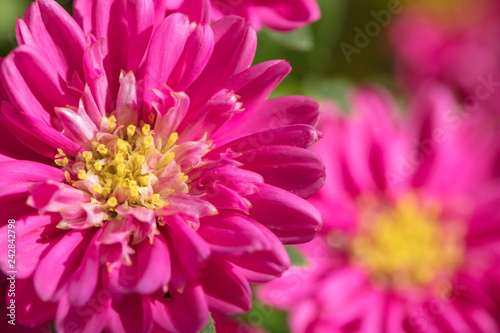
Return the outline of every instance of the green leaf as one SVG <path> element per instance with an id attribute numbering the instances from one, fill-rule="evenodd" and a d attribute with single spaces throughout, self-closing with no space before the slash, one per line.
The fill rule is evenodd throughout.
<path id="1" fill-rule="evenodd" d="M 212 317 L 210 316 L 209 322 L 205 328 L 198 333 L 216 333 L 215 324 Z"/>
<path id="2" fill-rule="evenodd" d="M 308 264 L 307 260 L 299 250 L 293 246 L 288 245 L 284 245 L 290 259 L 292 267 L 293 266 L 307 266 Z"/>
<path id="3" fill-rule="evenodd" d="M 268 30 L 265 30 L 265 34 L 273 41 L 282 46 L 289 49 L 304 52 L 312 50 L 314 47 L 314 39 L 312 30 L 310 26 L 305 26 L 290 32 L 285 33 Z"/>

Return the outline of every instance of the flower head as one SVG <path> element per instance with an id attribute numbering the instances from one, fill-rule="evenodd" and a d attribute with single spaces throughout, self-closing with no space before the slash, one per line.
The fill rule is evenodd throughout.
<path id="1" fill-rule="evenodd" d="M 498 159 L 495 137 L 470 118 L 468 123 L 457 126 L 450 114 L 453 109 L 453 97 L 444 87 L 429 86 L 418 94 L 404 119 L 395 110 L 394 102 L 383 92 L 372 89 L 361 89 L 354 94 L 352 114 L 344 115 L 337 111 L 332 115 L 325 114 L 320 126 L 326 137 L 315 147 L 325 161 L 328 177 L 324 188 L 309 200 L 323 213 L 324 225 L 321 235 L 312 242 L 299 246 L 309 263 L 307 267 L 295 267 L 259 291 L 263 299 L 273 305 L 290 311 L 290 324 L 293 332 L 495 332 L 499 330 L 500 299 L 498 295 L 500 254 L 498 250 L 500 193 L 498 189 L 498 175 L 492 169 L 493 162 Z"/>
<path id="2" fill-rule="evenodd" d="M 208 321 L 209 310 L 232 314 L 248 310 L 251 302 L 250 282 L 263 282 L 281 275 L 289 261 L 281 242 L 298 243 L 310 240 L 320 227 L 320 214 L 304 199 L 319 191 L 325 174 L 321 160 L 306 148 L 318 140 L 319 133 L 313 128 L 319 118 L 315 101 L 299 96 L 266 100 L 270 92 L 291 70 L 285 61 L 271 61 L 250 67 L 256 44 L 254 30 L 237 17 L 229 17 L 209 25 L 191 22 L 182 14 L 172 14 L 156 25 L 153 1 L 94 1 L 92 12 L 79 17 L 81 27 L 54 0 L 40 0 L 31 4 L 16 30 L 20 45 L 1 62 L 2 127 L 0 144 L 1 202 L 10 208 L 2 212 L 3 219 L 16 218 L 18 287 L 25 292 L 17 298 L 19 321 L 32 327 L 54 319 L 57 332 L 89 331 L 134 332 L 198 332 Z M 9 271 L 6 259 L 0 261 L 2 271 Z"/>

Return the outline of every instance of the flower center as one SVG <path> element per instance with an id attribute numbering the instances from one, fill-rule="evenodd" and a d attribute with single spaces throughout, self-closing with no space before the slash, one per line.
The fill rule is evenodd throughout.
<path id="1" fill-rule="evenodd" d="M 102 118 L 101 131 L 96 134 L 95 140 L 91 142 L 92 149 L 78 153 L 74 160 L 69 160 L 63 151 L 59 150 L 55 163 L 63 167 L 67 181 L 75 187 L 88 192 L 105 208 L 111 211 L 116 207 L 121 205 L 154 209 L 162 208 L 168 205 L 167 197 L 175 191 L 188 192 L 187 182 L 188 178 L 180 169 L 175 160 L 176 155 L 175 150 L 178 137 L 176 132 L 172 133 L 165 143 L 161 138 L 156 140 L 149 124 L 143 124 L 140 128 L 131 124 L 127 126 L 117 125 L 115 116 Z"/>
<path id="2" fill-rule="evenodd" d="M 352 244 L 352 259 L 367 268 L 373 280 L 398 288 L 417 286 L 427 286 L 450 275 L 461 263 L 463 254 L 462 238 L 463 232 L 453 223 L 444 224 L 440 219 L 439 209 L 435 205 L 427 204 L 420 204 L 414 196 L 408 196 L 403 198 L 393 207 L 376 212 L 370 217 L 363 219 L 359 231 Z"/>

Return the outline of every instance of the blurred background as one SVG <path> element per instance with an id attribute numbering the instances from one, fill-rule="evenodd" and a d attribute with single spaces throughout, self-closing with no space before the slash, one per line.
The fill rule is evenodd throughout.
<path id="1" fill-rule="evenodd" d="M 346 96 L 349 89 L 358 84 L 373 83 L 381 85 L 390 90 L 402 104 L 416 85 L 427 78 L 437 79 L 451 86 L 458 96 L 466 96 L 477 84 L 476 79 L 500 72 L 498 67 L 500 50 L 494 41 L 500 34 L 498 7 L 494 0 L 441 0 L 437 2 L 429 0 L 318 0 L 323 15 L 319 21 L 290 33 L 282 33 L 263 29 L 259 34 L 257 53 L 255 63 L 273 59 L 285 59 L 291 63 L 292 72 L 274 92 L 273 96 L 304 94 L 320 100 L 327 98 L 334 99 L 347 110 Z M 16 46 L 15 35 L 16 18 L 23 15 L 30 0 L 0 0 L 0 56 L 4 57 Z M 288 332 L 285 313 L 276 310 L 270 311 L 255 301 L 254 309 L 238 320 L 253 322 L 258 321 L 268 332 L 283 333 Z M 304 260 L 295 249 L 287 247 L 293 264 L 304 265 Z M 71 13 L 72 0 L 57 1 Z M 495 97 L 491 105 L 498 105 Z M 425 76 L 418 78 L 415 73 Z"/>
<path id="2" fill-rule="evenodd" d="M 318 0 L 322 10 L 322 17 L 320 21 L 291 33 L 282 33 L 265 30 L 260 32 L 256 62 L 273 59 L 286 59 L 291 63 L 293 70 L 291 74 L 274 94 L 278 95 L 293 94 L 303 94 L 315 97 L 321 97 L 325 95 L 332 97 L 332 93 L 337 96 L 342 96 L 343 92 L 351 83 L 371 81 L 379 82 L 391 88 L 395 84 L 390 80 L 392 69 L 392 53 L 389 46 L 385 29 L 381 30 L 375 37 L 371 37 L 368 44 L 359 54 L 353 53 L 349 64 L 340 46 L 342 42 L 355 46 L 356 27 L 364 29 L 366 23 L 374 19 L 370 12 L 387 9 L 387 1 L 381 0 Z M 16 17 L 23 15 L 25 9 L 30 2 L 29 0 L 0 0 L 0 56 L 5 57 L 12 48 L 16 46 L 15 35 L 15 29 Z M 59 0 L 58 2 L 71 12 L 72 0 Z"/>

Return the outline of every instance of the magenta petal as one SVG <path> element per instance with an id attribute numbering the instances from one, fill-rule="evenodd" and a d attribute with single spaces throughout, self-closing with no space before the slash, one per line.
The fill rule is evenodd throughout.
<path id="1" fill-rule="evenodd" d="M 211 56 L 214 46 L 214 40 L 213 31 L 210 26 L 202 24 L 197 24 L 195 28 L 188 37 L 185 44 L 184 51 L 179 60 L 179 62 L 170 75 L 167 82 L 170 87 L 177 91 L 185 91 L 187 87 L 193 83 L 204 69 Z M 194 7 L 191 2 L 188 6 Z M 194 19 L 190 17 L 192 22 Z"/>
<path id="2" fill-rule="evenodd" d="M 156 99 L 153 89 L 160 89 L 167 81 L 181 56 L 190 33 L 189 22 L 185 16 L 181 14 L 173 14 L 168 17 L 158 26 L 153 35 L 150 45 L 145 65 L 144 100 L 148 104 Z M 164 52 L 165 49 L 169 49 L 171 52 Z"/>
<path id="3" fill-rule="evenodd" d="M 138 107 L 137 94 L 137 84 L 136 79 L 133 72 L 128 72 L 121 80 L 116 103 L 116 119 L 119 124 L 129 124 L 138 125 L 139 115 L 137 111 Z"/>
<path id="4" fill-rule="evenodd" d="M 104 68 L 105 51 L 106 46 L 104 38 L 96 41 L 89 37 L 89 46 L 85 49 L 83 60 L 85 76 L 84 76 L 88 85 L 89 89 L 100 112 L 103 116 L 110 109 L 111 103 L 111 95 L 110 95 L 108 78 Z"/>
<path id="5" fill-rule="evenodd" d="M 255 184 L 264 182 L 263 177 L 257 173 L 232 166 L 221 167 L 212 169 L 202 175 L 198 181 L 198 185 L 202 186 L 208 183 L 214 182 L 225 186 L 235 191 L 242 196 L 246 196 L 256 192 L 258 190 Z"/>
<path id="6" fill-rule="evenodd" d="M 11 183 L 33 182 L 37 182 L 49 180 L 62 181 L 65 179 L 64 173 L 62 170 L 40 163 L 28 161 L 11 161 L 0 163 L 0 174 L 3 176 L 0 180 L 0 185 L 13 184 Z"/>
<path id="7" fill-rule="evenodd" d="M 129 41 L 128 60 L 127 67 L 122 69 L 129 71 L 136 71 L 141 63 L 148 47 L 153 29 L 154 15 L 154 1 L 148 0 L 144 1 L 127 1 L 125 7 L 125 15 L 127 23 L 127 28 L 129 36 Z"/>
<path id="8" fill-rule="evenodd" d="M 159 288 L 166 287 L 170 279 L 171 269 L 169 250 L 162 236 L 155 236 L 152 244 L 148 244 L 145 240 L 137 245 L 138 279 L 135 289 L 138 292 L 142 294 L 148 294 L 154 292 Z"/>
<path id="9" fill-rule="evenodd" d="M 190 283 L 185 288 L 181 294 L 174 289 L 169 291 L 169 296 L 166 298 L 162 291 L 152 295 L 151 305 L 154 322 L 168 332 L 195 333 L 205 327 L 209 319 L 209 313 L 206 298 L 201 286 Z M 189 314 L 189 320 L 186 320 L 186 314 Z"/>
<path id="10" fill-rule="evenodd" d="M 251 205 L 246 199 L 242 197 L 235 191 L 223 185 L 215 183 L 211 183 L 206 186 L 207 200 L 214 205 L 217 209 L 221 209 L 234 210 L 243 212 L 248 213 Z"/>
<path id="11" fill-rule="evenodd" d="M 53 181 L 47 181 L 47 182 L 36 185 L 32 190 L 27 202 L 27 204 L 37 209 L 41 212 L 49 211 L 50 212 L 59 212 L 59 210 L 68 206 L 78 205 L 79 202 L 90 202 L 90 194 L 67 184 L 57 183 Z"/>
<path id="12" fill-rule="evenodd" d="M 67 80 L 69 80 L 75 71 L 83 78 L 83 71 L 81 59 L 85 45 L 85 40 L 84 35 L 81 29 L 69 14 L 56 2 L 52 0 L 40 0 L 31 4 L 26 11 L 24 19 L 31 33 L 36 44 L 53 62 L 61 76 Z"/>
<path id="13" fill-rule="evenodd" d="M 18 320 L 22 324 L 32 327 L 47 323 L 55 317 L 57 303 L 49 302 L 43 302 L 38 296 L 33 286 L 33 279 L 20 279 L 16 281 L 16 295 L 15 299 L 16 309 L 16 324 Z"/>
<path id="14" fill-rule="evenodd" d="M 92 150 L 91 142 L 98 130 L 95 124 L 88 116 L 82 108 L 79 113 L 75 111 L 67 108 L 56 108 L 55 112 L 64 127 L 66 136 L 70 137 L 73 141 L 79 144 L 83 147 L 88 150 Z"/>
<path id="15" fill-rule="evenodd" d="M 99 269 L 99 257 L 98 248 L 96 242 L 102 232 L 101 228 L 93 237 L 89 246 L 83 258 L 82 258 L 80 266 L 72 276 L 68 288 L 68 300 L 71 305 L 76 307 L 80 307 L 87 303 L 91 297 L 95 293 L 95 289 L 98 283 Z"/>
<path id="16" fill-rule="evenodd" d="M 245 108 L 251 110 L 260 108 L 269 95 L 288 74 L 291 70 L 289 63 L 283 60 L 272 60 L 255 65 L 232 77 L 223 87 L 233 91 L 241 97 L 239 101 L 243 104 Z"/>
<path id="17" fill-rule="evenodd" d="M 70 104 L 75 105 L 78 99 L 73 94 L 65 85 L 60 78 L 59 74 L 55 71 L 50 60 L 40 51 L 33 47 L 21 45 L 9 54 L 5 60 L 3 66 L 7 66 L 3 70 L 6 89 L 14 105 L 19 109 L 26 110 L 34 106 L 39 107 L 38 103 L 43 107 L 45 111 L 39 111 L 53 115 L 53 108 Z M 51 94 L 46 94 L 45 91 L 51 91 Z M 46 121 L 46 116 L 41 115 Z"/>
<path id="18" fill-rule="evenodd" d="M 253 253 L 257 251 L 271 248 L 275 244 L 268 241 L 265 233 L 257 226 L 255 222 L 244 216 L 233 212 L 221 212 L 213 217 L 207 217 L 202 219 L 197 233 L 208 243 L 214 254 L 222 254 L 239 256 L 245 253 Z"/>
<path id="19" fill-rule="evenodd" d="M 58 304 L 55 325 L 57 332 L 69 332 L 77 330 L 82 333 L 88 333 L 101 332 L 104 327 L 107 320 L 111 304 L 111 294 L 107 289 L 98 288 L 99 291 L 94 294 L 89 303 L 86 304 L 81 307 L 75 307 L 70 304 L 67 294 L 63 294 Z"/>
<path id="20" fill-rule="evenodd" d="M 37 162 L 46 162 L 43 164 L 49 164 L 53 161 L 39 154 L 22 143 L 15 135 L 10 132 L 8 128 L 12 128 L 12 122 L 9 127 L 6 123 L 9 122 L 0 112 L 0 153 L 4 159 L 29 160 Z M 16 130 L 15 133 L 19 134 L 19 130 Z"/>
<path id="21" fill-rule="evenodd" d="M 42 300 L 58 299 L 61 295 L 61 292 L 66 285 L 68 280 L 78 267 L 90 240 L 91 240 L 94 232 L 91 228 L 83 231 L 71 231 L 59 240 L 42 258 L 34 275 L 34 284 L 38 294 Z"/>
<path id="22" fill-rule="evenodd" d="M 17 278 L 22 279 L 27 278 L 31 275 L 38 265 L 40 258 L 46 249 L 52 244 L 51 241 L 57 241 L 54 239 L 58 237 L 64 232 L 55 228 L 59 220 L 59 216 L 44 215 L 40 216 L 36 215 L 29 215 L 16 219 L 16 243 L 17 249 L 16 254 L 17 266 L 16 264 L 17 274 Z M 8 257 L 0 258 L 0 266 L 4 272 L 9 271 L 8 266 Z M 7 236 L 0 238 L 0 245 L 7 247 Z M 6 224 L 0 231 L 7 235 L 8 233 L 8 228 Z"/>
<path id="23" fill-rule="evenodd" d="M 197 232 L 188 226 L 185 220 L 178 215 L 165 217 L 165 221 L 169 228 L 168 234 L 170 234 L 172 243 L 174 245 L 176 253 L 182 258 L 184 266 L 191 274 L 196 275 L 199 269 L 204 265 L 210 254 L 210 248 Z"/>
<path id="24" fill-rule="evenodd" d="M 267 282 L 281 276 L 284 271 L 290 266 L 290 259 L 284 247 L 278 237 L 272 233 L 269 229 L 257 222 L 253 222 L 256 228 L 258 228 L 262 233 L 266 241 L 266 247 L 253 253 L 249 253 L 228 258 L 229 261 L 237 266 L 235 270 L 250 281 L 248 282 L 258 283 Z"/>
<path id="25" fill-rule="evenodd" d="M 320 134 L 317 130 L 310 126 L 306 125 L 291 125 L 285 127 L 264 131 L 242 137 L 221 146 L 211 151 L 207 156 L 216 156 L 229 150 L 233 152 L 243 152 L 246 150 L 264 146 L 281 146 L 279 145 L 306 148 L 318 141 Z"/>
<path id="26" fill-rule="evenodd" d="M 2 137 L 5 136 L 7 140 L 0 143 L 0 145 L 2 152 L 9 156 L 18 157 L 18 159 L 23 159 L 41 162 L 47 162 L 44 164 L 51 164 L 56 153 L 53 147 L 52 147 L 35 136 L 31 135 L 28 131 L 21 129 L 15 124 L 2 114 L 0 114 L 1 127 L 6 129 L 5 133 L 0 134 Z M 2 104 L 4 108 L 11 108 L 13 107 L 6 102 Z M 21 149 L 17 149 L 15 148 L 21 147 Z M 17 112 L 14 109 L 13 112 Z"/>
<path id="27" fill-rule="evenodd" d="M 252 63 L 256 47 L 256 34 L 254 30 L 246 24 L 242 18 L 231 16 L 222 19 L 212 24 L 215 41 L 214 49 L 210 59 L 204 70 L 197 79 L 187 90 L 187 94 L 197 98 L 192 100 L 194 106 L 204 102 L 217 91 L 223 88 L 223 84 L 233 75 L 242 71 L 249 67 Z"/>
<path id="28" fill-rule="evenodd" d="M 176 6 L 176 1 L 170 0 L 166 2 L 171 6 L 168 7 L 175 8 L 174 12 L 180 12 L 186 14 L 192 22 L 200 22 L 206 24 L 210 24 L 210 0 L 199 0 L 181 1 L 180 0 L 181 4 Z M 155 2 L 161 2 L 160 0 Z M 167 16 L 169 13 L 167 11 Z"/>
<path id="29" fill-rule="evenodd" d="M 310 241 L 321 227 L 321 216 L 314 206 L 305 200 L 287 191 L 265 184 L 258 184 L 259 192 L 246 198 L 254 205 L 250 211 L 250 217 L 268 227 L 284 243 L 301 243 Z"/>
<path id="30" fill-rule="evenodd" d="M 127 295 L 119 300 L 115 300 L 112 302 L 112 306 L 109 310 L 105 330 L 106 332 L 123 333 L 150 332 L 153 324 L 152 319 L 152 315 L 148 300 L 139 294 L 130 294 L 132 295 Z"/>
<path id="31" fill-rule="evenodd" d="M 210 309 L 229 315 L 241 313 L 247 311 L 251 308 L 251 290 L 248 281 L 234 271 L 234 266 L 223 260 L 212 259 L 208 265 L 200 279 L 200 282 L 206 295 Z"/>
<path id="32" fill-rule="evenodd" d="M 302 96 L 287 96 L 267 100 L 261 107 L 257 108 L 245 109 L 245 112 L 235 115 L 232 119 L 228 121 L 226 126 L 229 128 L 236 128 L 244 134 L 250 134 L 259 132 L 265 129 L 272 129 L 295 124 L 304 124 L 316 127 L 319 117 L 318 103 L 310 98 Z M 219 139 L 229 137 L 232 133 L 219 132 L 216 137 Z"/>
<path id="33" fill-rule="evenodd" d="M 2 81 L 0 79 L 0 101 L 7 100 L 7 94 L 3 85 Z M 1 56 L 0 58 L 0 69 L 4 60 Z"/>
<path id="34" fill-rule="evenodd" d="M 260 174 L 264 177 L 266 183 L 278 187 L 282 188 L 306 199 L 317 193 L 322 186 L 325 180 L 325 168 L 321 160 L 318 155 L 305 149 L 293 147 L 279 146 L 267 146 L 245 151 L 237 160 L 244 164 L 244 168 Z"/>
<path id="35" fill-rule="evenodd" d="M 63 149 L 64 152 L 72 156 L 76 156 L 78 152 L 83 148 L 50 126 L 44 121 L 29 114 L 30 110 L 16 110 L 6 103 L 2 103 L 2 111 L 6 118 L 7 118 L 14 124 L 22 130 L 28 133 L 33 138 L 37 138 L 33 141 L 41 141 L 45 146 L 47 144 L 52 147 L 54 152 L 52 158 L 57 154 L 56 148 Z M 36 150 L 36 143 L 33 143 L 32 149 Z"/>

